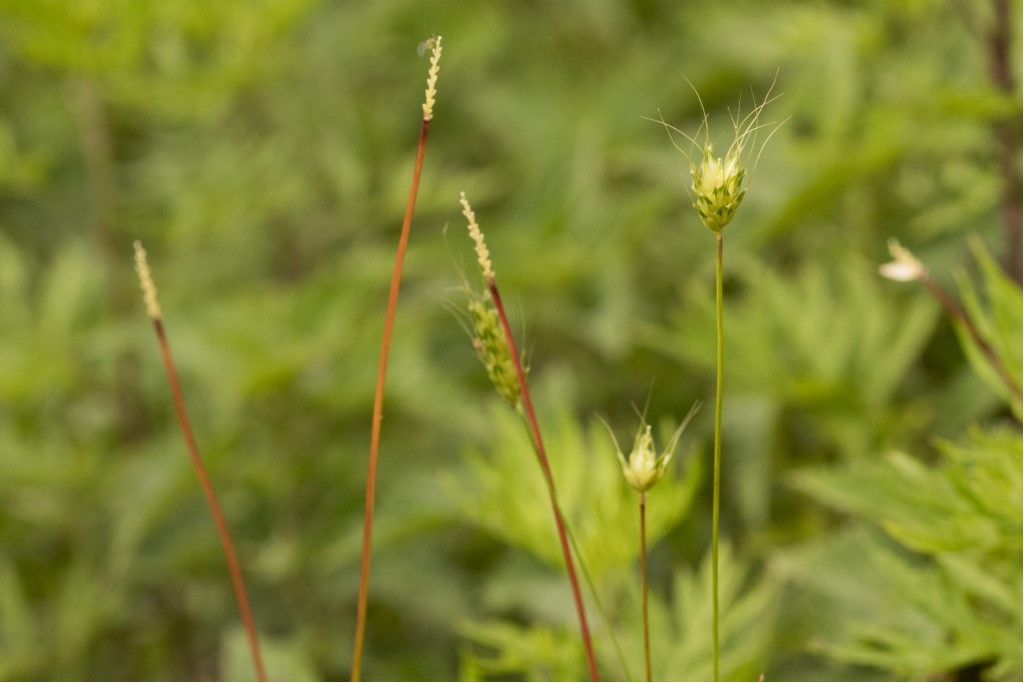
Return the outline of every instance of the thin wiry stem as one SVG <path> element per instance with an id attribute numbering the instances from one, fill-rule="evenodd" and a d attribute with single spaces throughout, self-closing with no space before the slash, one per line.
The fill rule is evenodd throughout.
<path id="1" fill-rule="evenodd" d="M 520 386 L 522 402 L 532 438 L 535 451 L 547 486 L 558 535 L 574 600 L 591 679 L 595 681 L 600 680 L 584 605 L 574 564 L 565 525 L 558 502 L 554 478 L 544 446 L 538 422 L 533 406 L 525 373 L 510 325 L 495 281 L 491 277 L 487 283 L 515 368 L 518 382 Z"/>
<path id="2" fill-rule="evenodd" d="M 644 650 L 646 681 L 652 681 L 652 671 L 650 645 L 649 620 L 648 575 L 646 535 L 646 493 L 641 491 L 639 501 L 640 535 L 640 563 L 642 606 L 643 630 Z"/>
<path id="3" fill-rule="evenodd" d="M 985 339 L 976 325 L 957 303 L 956 299 L 926 272 L 922 278 L 922 282 L 928 290 L 939 302 L 951 317 L 965 329 L 978 347 L 986 357 L 993 368 L 1013 395 L 1020 396 L 1021 390 L 1016 381 L 992 346 Z"/>
<path id="4" fill-rule="evenodd" d="M 389 291 L 374 399 L 371 430 L 371 439 L 367 475 L 363 533 L 356 620 L 351 677 L 352 682 L 360 680 L 363 648 L 365 638 L 370 569 L 377 466 L 380 441 L 385 381 L 403 266 L 421 175 L 430 120 L 425 118 L 422 122 L 412 179 L 403 219 Z"/>
<path id="5" fill-rule="evenodd" d="M 720 681 L 719 670 L 719 524 L 721 463 L 721 430 L 724 362 L 723 285 L 723 235 L 719 231 L 716 235 L 716 272 L 715 279 L 716 301 L 716 385 L 714 431 L 714 455 L 712 529 L 712 628 L 713 680 Z"/>
<path id="6" fill-rule="evenodd" d="M 242 575 L 232 539 L 222 510 L 207 470 L 202 460 L 186 411 L 178 376 L 161 318 L 152 318 L 167 376 L 170 384 L 173 403 L 190 458 L 201 488 L 209 506 L 226 559 L 233 588 L 246 635 L 257 678 L 261 681 L 267 681 L 256 630 Z"/>

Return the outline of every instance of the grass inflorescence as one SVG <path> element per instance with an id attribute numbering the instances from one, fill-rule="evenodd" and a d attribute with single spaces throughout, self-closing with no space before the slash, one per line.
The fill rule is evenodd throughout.
<path id="1" fill-rule="evenodd" d="M 368 461 L 357 609 L 351 673 L 351 678 L 354 682 L 360 679 L 366 623 L 371 561 L 374 506 L 386 377 L 404 261 L 421 177 L 429 128 L 434 115 L 437 79 L 442 48 L 441 35 L 428 40 L 425 45 L 431 52 L 419 138 L 413 172 L 393 268 L 386 308 L 371 422 L 371 441 Z"/>
<path id="2" fill-rule="evenodd" d="M 234 593 L 245 631 L 256 676 L 261 681 L 267 681 L 267 676 L 263 662 L 259 640 L 235 547 L 222 509 L 211 479 L 202 459 L 187 413 L 176 367 L 167 337 L 146 252 L 137 240 L 134 244 L 136 270 L 138 274 L 148 315 L 152 321 L 171 390 L 172 400 L 188 453 L 199 483 L 211 512 L 225 556 Z"/>
<path id="3" fill-rule="evenodd" d="M 474 340 L 474 345 L 498 391 L 525 420 L 546 485 L 579 623 L 589 673 L 592 680 L 600 679 L 584 603 L 577 576 L 565 520 L 559 503 L 555 481 L 531 398 L 524 368 L 497 284 L 488 250 L 470 203 L 462 192 L 459 199 L 468 223 L 469 234 L 474 243 L 485 286 L 484 293 L 471 299 L 471 312 L 475 307 L 485 311 L 482 317 L 484 340 L 478 335 Z M 509 385 L 507 363 L 514 369 L 517 390 Z M 491 355 L 502 360 L 500 366 L 487 362 Z M 490 356 L 485 356 L 480 350 L 493 346 Z M 500 338 L 494 326 L 495 321 L 500 329 Z"/>

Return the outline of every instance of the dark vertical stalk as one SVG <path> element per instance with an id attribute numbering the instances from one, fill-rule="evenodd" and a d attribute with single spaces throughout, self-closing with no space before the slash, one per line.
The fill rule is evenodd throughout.
<path id="1" fill-rule="evenodd" d="M 999 166 L 1003 181 L 1001 208 L 1005 245 L 1004 266 L 1010 277 L 1020 284 L 1022 280 L 1022 247 L 1021 142 L 1021 123 L 1019 111 L 1015 110 L 1013 114 L 997 121 L 994 128 L 999 158 Z M 988 58 L 990 77 L 996 87 L 1006 96 L 1012 97 L 1015 89 L 1011 65 L 1011 29 L 1020 23 L 1012 20 L 1009 0 L 993 0 L 993 19 L 987 38 Z"/>
<path id="2" fill-rule="evenodd" d="M 109 113 L 97 83 L 91 76 L 81 75 L 70 80 L 68 88 L 78 123 L 81 152 L 89 188 L 91 233 L 93 242 L 108 274 L 118 273 L 117 277 L 111 278 L 109 290 L 109 308 L 119 313 L 133 310 L 135 302 L 133 293 L 120 277 L 123 242 L 118 233 L 118 184 L 116 151 Z M 118 434 L 125 441 L 134 441 L 142 435 L 145 420 L 141 409 L 142 403 L 138 385 L 139 361 L 131 352 L 122 352 L 115 357 L 114 390 L 118 408 Z"/>
<path id="3" fill-rule="evenodd" d="M 368 465 L 359 584 L 351 679 L 356 681 L 360 680 L 363 648 L 365 637 L 367 605 L 369 585 L 376 481 L 386 374 L 403 267 L 421 175 L 430 120 L 423 118 L 413 174 L 404 214 L 389 291 L 374 399 L 371 430 L 371 440 Z"/>
<path id="4" fill-rule="evenodd" d="M 85 76 L 73 82 L 73 94 L 78 111 L 82 152 L 85 163 L 92 201 L 94 238 L 108 266 L 113 270 L 120 261 L 120 245 L 114 233 L 114 224 L 117 200 L 117 188 L 114 149 L 107 112 L 94 81 Z M 127 300 L 122 296 L 114 302 L 123 305 Z M 123 289 L 114 291 L 118 294 L 128 293 Z"/>
<path id="5" fill-rule="evenodd" d="M 546 482 L 559 539 L 574 600 L 591 679 L 595 681 L 600 680 L 584 606 L 565 526 L 558 502 L 554 478 L 544 446 L 538 422 L 533 406 L 525 373 L 510 325 L 496 284 L 493 279 L 489 279 L 487 284 L 514 364 L 521 392 L 525 416 L 532 436 L 534 448 Z"/>

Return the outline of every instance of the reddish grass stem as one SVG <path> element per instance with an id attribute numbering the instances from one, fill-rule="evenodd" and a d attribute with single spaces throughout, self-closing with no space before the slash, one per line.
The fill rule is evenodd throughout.
<path id="1" fill-rule="evenodd" d="M 167 376 L 170 384 L 173 402 L 183 436 L 198 480 L 212 514 L 227 562 L 231 580 L 239 610 L 246 633 L 249 647 L 258 681 L 268 681 L 262 658 L 257 634 L 240 567 L 232 539 L 213 485 L 202 459 L 187 415 L 178 376 L 161 318 L 152 319 Z"/>
<path id="2" fill-rule="evenodd" d="M 962 325 L 985 356 L 993 368 L 1010 391 L 1015 395 L 1020 395 L 1021 389 L 997 353 L 982 335 L 980 331 L 971 319 L 966 314 L 954 297 L 926 272 L 921 282 L 939 302 L 947 312 L 949 316 Z"/>
<path id="3" fill-rule="evenodd" d="M 650 682 L 652 678 L 652 670 L 650 648 L 649 619 L 648 604 L 648 577 L 646 531 L 646 493 L 641 491 L 639 506 L 640 530 L 640 561 L 643 627 L 644 650 L 646 681 Z"/>
<path id="4" fill-rule="evenodd" d="M 405 254 L 421 176 L 430 121 L 425 118 L 422 123 L 412 179 L 403 219 L 389 291 L 374 399 L 371 432 L 371 440 L 367 475 L 363 533 L 356 622 L 351 677 L 352 682 L 360 680 L 363 648 L 365 638 L 367 605 L 369 586 L 376 479 L 386 374 Z"/>
<path id="5" fill-rule="evenodd" d="M 547 486 L 558 535 L 574 600 L 590 674 L 591 680 L 596 681 L 600 680 L 585 610 L 566 531 L 565 525 L 558 503 L 554 478 L 544 446 L 538 422 L 533 406 L 525 373 L 510 325 L 495 281 L 491 277 L 487 283 L 516 371 L 526 418 L 533 440 L 535 449 Z"/>

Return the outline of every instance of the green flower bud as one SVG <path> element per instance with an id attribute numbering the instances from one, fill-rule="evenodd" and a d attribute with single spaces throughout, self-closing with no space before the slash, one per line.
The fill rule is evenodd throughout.
<path id="1" fill-rule="evenodd" d="M 780 96 L 773 95 L 774 81 L 763 99 L 742 116 L 738 108 L 732 119 L 734 131 L 733 138 L 723 158 L 715 155 L 712 144 L 709 117 L 695 88 L 703 116 L 702 122 L 695 135 L 691 135 L 665 122 L 663 118 L 658 120 L 665 128 L 672 143 L 688 160 L 692 181 L 690 188 L 693 203 L 706 227 L 717 234 L 730 223 L 745 195 L 746 162 L 754 155 L 753 166 L 769 141 L 785 122 L 761 123 L 761 117 L 766 107 Z M 689 144 L 688 148 L 676 144 L 674 134 L 682 136 Z M 758 145 L 758 137 L 765 131 L 763 141 Z"/>
<path id="2" fill-rule="evenodd" d="M 681 436 L 687 425 L 699 408 L 699 401 L 691 409 L 671 438 L 665 450 L 659 455 L 655 448 L 651 426 L 642 420 L 634 441 L 633 447 L 628 457 L 624 456 L 610 426 L 602 420 L 615 445 L 616 454 L 622 468 L 623 475 L 628 485 L 639 493 L 644 493 L 658 483 L 665 473 Z"/>

